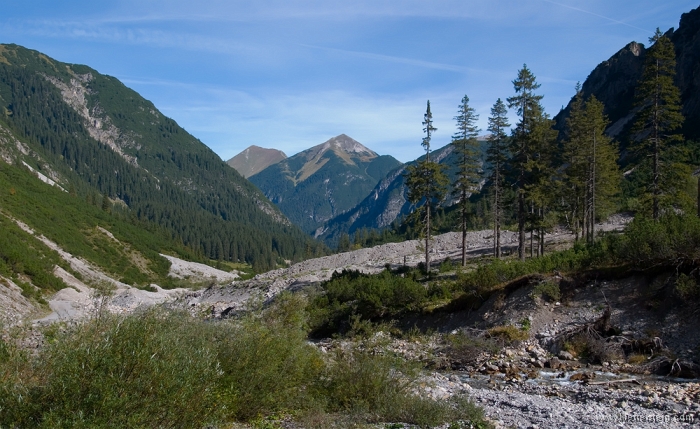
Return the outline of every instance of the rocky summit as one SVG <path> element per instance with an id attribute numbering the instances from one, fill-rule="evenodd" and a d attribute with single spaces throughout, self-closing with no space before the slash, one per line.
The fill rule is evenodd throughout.
<path id="1" fill-rule="evenodd" d="M 285 153 L 276 149 L 272 149 L 262 148 L 258 146 L 252 145 L 226 162 L 244 177 L 247 178 L 258 173 L 266 168 L 287 158 Z"/>

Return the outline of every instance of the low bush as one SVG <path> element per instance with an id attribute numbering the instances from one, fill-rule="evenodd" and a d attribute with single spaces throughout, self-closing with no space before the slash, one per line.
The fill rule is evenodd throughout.
<path id="1" fill-rule="evenodd" d="M 641 217 L 636 217 L 628 226 L 625 233 L 615 244 L 615 252 L 618 257 L 623 260 L 644 268 L 656 265 L 670 265 L 680 268 L 695 268 L 700 260 L 700 218 L 694 215 L 683 215 L 669 214 L 657 220 Z"/>
<path id="2" fill-rule="evenodd" d="M 689 301 L 697 299 L 700 295 L 700 285 L 695 278 L 691 276 L 684 273 L 680 273 L 677 278 L 675 285 L 675 289 L 678 295 L 684 300 Z"/>
<path id="3" fill-rule="evenodd" d="M 248 315 L 242 319 L 222 322 L 211 326 L 213 341 L 222 375 L 217 380 L 217 396 L 225 408 L 220 410 L 227 420 L 246 421 L 262 416 L 312 408 L 316 407 L 315 383 L 324 367 L 324 362 L 318 350 L 306 342 L 305 328 L 306 322 L 303 310 L 305 304 L 299 296 L 284 294 L 278 298 L 276 305 L 269 309 L 263 317 Z"/>
<path id="4" fill-rule="evenodd" d="M 558 283 L 553 281 L 542 281 L 535 286 L 530 294 L 531 298 L 544 297 L 552 301 L 559 301 L 561 297 L 561 293 L 560 288 Z"/>
<path id="5" fill-rule="evenodd" d="M 491 354 L 497 353 L 500 349 L 500 345 L 492 338 L 485 338 L 474 336 L 460 330 L 459 332 L 445 336 L 445 341 L 447 345 L 447 355 L 450 360 L 458 361 L 464 364 L 468 364 L 474 362 L 485 352 Z"/>
<path id="6" fill-rule="evenodd" d="M 562 251 L 549 253 L 541 257 L 528 259 L 524 261 L 516 260 L 491 259 L 481 263 L 474 270 L 460 272 L 457 277 L 458 286 L 463 290 L 469 292 L 475 292 L 479 294 L 487 294 L 499 285 L 523 276 L 536 273 L 551 273 L 555 271 L 568 272 L 586 269 L 610 258 L 611 248 L 610 239 L 599 241 L 591 245 L 577 244 L 572 248 Z"/>

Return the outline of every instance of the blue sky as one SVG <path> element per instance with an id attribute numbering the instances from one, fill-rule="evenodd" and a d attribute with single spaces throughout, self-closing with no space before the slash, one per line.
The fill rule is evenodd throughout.
<path id="1" fill-rule="evenodd" d="M 677 28 L 681 14 L 699 6 L 697 1 L 619 0 L 435 0 L 431 1 L 349 0 L 182 1 L 178 0 L 98 1 L 5 1 L 0 19 L 0 43 L 15 43 L 40 51 L 62 62 L 85 64 L 125 82 L 226 160 L 251 145 L 279 148 L 289 156 L 344 132 L 380 154 L 389 154 L 404 162 L 421 155 L 422 119 L 429 98 L 437 129 L 432 141 L 435 148 L 448 144 L 455 129 L 453 118 L 462 97 L 466 94 L 479 115 L 482 130 L 495 100 L 513 95 L 512 81 L 525 62 L 537 77 L 545 108 L 552 117 L 573 96 L 575 83 L 584 81 L 593 68 L 633 40 L 646 44 L 655 29 Z"/>

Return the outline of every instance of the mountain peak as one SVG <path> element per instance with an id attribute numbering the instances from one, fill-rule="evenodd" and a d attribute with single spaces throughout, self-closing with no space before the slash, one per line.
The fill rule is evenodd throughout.
<path id="1" fill-rule="evenodd" d="M 381 156 L 345 134 L 341 134 L 322 143 L 294 155 L 250 177 L 250 181 L 265 193 L 290 219 L 310 234 L 327 220 L 350 209 L 362 200 L 387 173 L 402 164 L 391 156 Z"/>
<path id="2" fill-rule="evenodd" d="M 326 145 L 336 147 L 342 151 L 350 154 L 354 153 L 359 154 L 366 154 L 374 157 L 378 156 L 375 152 L 369 149 L 357 141 L 353 139 L 345 134 L 341 134 L 337 136 L 330 139 L 322 145 Z"/>
<path id="3" fill-rule="evenodd" d="M 232 158 L 227 161 L 227 164 L 237 170 L 243 177 L 247 178 L 263 170 L 271 165 L 279 162 L 287 158 L 285 153 L 276 149 L 269 149 L 260 147 L 255 145 L 252 145 L 247 148 Z"/>

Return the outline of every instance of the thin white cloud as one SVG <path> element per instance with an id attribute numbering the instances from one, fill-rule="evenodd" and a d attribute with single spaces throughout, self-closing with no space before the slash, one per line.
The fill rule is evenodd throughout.
<path id="1" fill-rule="evenodd" d="M 119 14 L 112 13 L 110 17 L 104 17 L 105 22 L 118 22 L 122 23 L 171 20 L 176 21 L 200 21 L 236 22 L 255 20 L 331 19 L 340 20 L 363 18 L 404 18 L 411 17 L 434 18 L 481 18 L 492 17 L 497 10 L 492 1 L 482 0 L 466 2 L 458 0 L 436 0 L 427 5 L 424 0 L 405 0 L 398 2 L 394 0 L 356 0 L 351 2 L 338 0 L 311 1 L 307 0 L 272 0 L 251 2 L 247 1 L 218 1 L 196 2 L 167 0 L 169 1 L 125 2 L 118 8 Z M 514 6 L 520 3 L 515 0 L 504 1 Z"/>
<path id="2" fill-rule="evenodd" d="M 565 8 L 591 15 L 608 21 L 613 23 L 629 27 L 638 30 L 645 32 L 652 33 L 654 32 L 650 30 L 638 27 L 627 22 L 616 19 L 596 13 L 591 11 L 568 5 L 550 0 L 540 0 L 542 1 L 559 6 Z"/>
<path id="3" fill-rule="evenodd" d="M 165 30 L 148 28 L 128 28 L 110 25 L 105 25 L 95 22 L 86 22 L 51 20 L 35 20 L 33 21 L 26 21 L 19 24 L 5 24 L 6 32 L 14 32 L 28 34 L 34 36 L 53 38 L 64 38 L 138 45 L 144 45 L 163 48 L 177 48 L 189 50 L 206 51 L 221 53 L 248 53 L 261 51 L 254 43 L 248 42 L 243 43 L 227 38 L 183 31 L 177 32 Z"/>
<path id="4" fill-rule="evenodd" d="M 403 64 L 431 69 L 448 71 L 460 73 L 488 73 L 493 72 L 488 70 L 435 62 L 420 60 L 409 58 L 388 55 L 357 51 L 340 49 L 313 45 L 302 44 L 304 47 L 349 55 L 361 58 Z"/>

